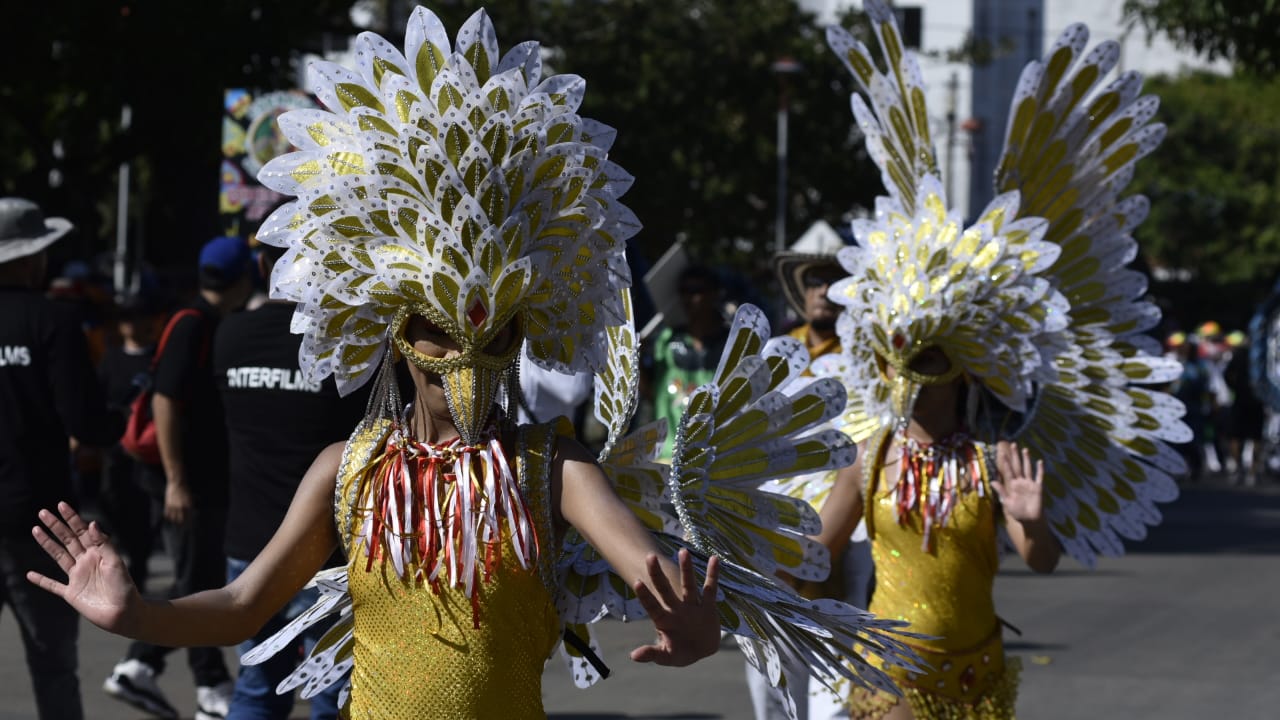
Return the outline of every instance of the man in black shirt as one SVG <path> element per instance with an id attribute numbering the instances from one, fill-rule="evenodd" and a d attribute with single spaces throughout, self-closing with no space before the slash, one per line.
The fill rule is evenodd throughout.
<path id="1" fill-rule="evenodd" d="M 213 337 L 221 318 L 243 307 L 252 290 L 251 255 L 246 243 L 240 238 L 218 237 L 203 246 L 199 262 L 200 295 L 187 311 L 176 314 L 167 329 L 166 345 L 157 358 L 153 389 L 152 409 L 165 479 L 163 534 L 168 552 L 174 560 L 174 581 L 170 598 L 222 587 L 225 576 L 224 539 L 228 475 L 226 426 L 212 370 Z M 124 660 L 116 665 L 102 687 L 109 695 L 162 717 L 177 718 L 177 714 L 154 680 L 163 671 L 165 656 L 173 649 L 135 641 Z M 188 648 L 188 659 L 196 685 L 196 720 L 224 720 L 233 686 L 220 648 Z"/>
<path id="2" fill-rule="evenodd" d="M 0 602 L 10 607 L 19 622 L 39 715 L 44 720 L 78 720 L 83 717 L 77 671 L 78 616 L 67 607 L 24 580 L 28 570 L 57 575 L 60 571 L 34 542 L 30 531 L 38 508 L 54 508 L 59 501 L 72 501 L 68 437 L 90 445 L 105 445 L 115 440 L 121 427 L 107 421 L 105 404 L 95 378 L 86 342 L 77 319 L 44 298 L 37 288 L 43 283 L 46 266 L 45 248 L 65 234 L 72 225 L 62 218 L 44 218 L 36 204 L 17 198 L 0 198 L 0 572 L 3 583 Z"/>
<path id="3" fill-rule="evenodd" d="M 98 501 L 108 529 L 126 560 L 131 577 L 139 589 L 144 591 L 149 577 L 149 560 L 157 544 L 163 512 L 165 480 L 162 466 L 131 457 L 118 442 L 104 454 L 102 472 L 102 485 Z M 107 346 L 98 367 L 98 376 L 105 393 L 108 409 L 122 423 L 127 422 L 132 412 L 132 404 L 147 381 L 163 316 L 156 293 L 145 289 L 122 296 L 115 309 L 114 317 L 119 343 Z"/>
<path id="4" fill-rule="evenodd" d="M 317 384 L 306 380 L 298 366 L 301 336 L 289 333 L 295 304 L 270 300 L 256 310 L 234 314 L 220 323 L 214 344 L 214 369 L 225 412 L 230 452 L 230 502 L 226 537 L 227 583 L 233 581 L 262 550 L 283 521 L 301 478 L 321 451 L 330 444 L 345 440 L 364 414 L 369 386 L 341 399 L 331 377 Z M 300 653 L 280 652 L 260 665 L 241 667 L 228 718 L 238 720 L 288 720 L 294 704 L 293 694 L 277 695 L 275 687 L 296 667 Z M 242 655 L 274 633 L 316 601 L 319 592 L 305 589 L 238 650 Z M 310 700 L 311 720 L 330 720 L 337 717 L 340 682 Z M 269 247 L 264 249 L 258 264 L 265 278 L 283 251 Z M 322 626 L 304 634 L 305 646 L 313 645 L 326 628 Z M 336 555 L 330 562 L 337 565 L 342 560 Z"/>

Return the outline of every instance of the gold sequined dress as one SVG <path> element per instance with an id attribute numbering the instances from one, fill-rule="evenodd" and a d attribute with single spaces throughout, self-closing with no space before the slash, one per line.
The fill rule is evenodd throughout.
<path id="1" fill-rule="evenodd" d="M 876 584 L 869 611 L 879 617 L 909 621 L 911 630 L 937 639 L 910 639 L 909 643 L 931 667 L 919 676 L 896 667 L 889 669 L 918 720 L 985 719 L 1013 718 L 1019 667 L 1004 657 L 1000 623 L 994 610 L 993 585 L 998 566 L 996 510 L 984 447 L 974 442 L 972 455 L 973 482 L 958 494 L 945 524 L 933 526 L 925 543 L 925 522 L 920 504 L 900 515 L 897 488 L 901 464 L 886 468 L 880 454 L 866 490 L 867 522 L 875 565 Z M 879 718 L 898 702 L 897 698 L 855 687 L 850 696 L 853 718 Z"/>
<path id="2" fill-rule="evenodd" d="M 368 570 L 364 551 L 351 545 L 360 516 L 352 511 L 361 469 L 376 450 L 377 433 L 359 434 L 350 441 L 338 481 L 335 509 L 342 542 L 349 558 L 349 586 L 354 605 L 354 664 L 351 676 L 351 695 L 343 716 L 355 720 L 402 720 L 490 718 L 518 720 L 546 718 L 542 705 L 541 682 L 544 663 L 556 645 L 560 625 L 553 598 L 553 536 L 549 482 L 554 433 L 549 425 L 519 427 L 516 472 L 524 496 L 534 514 L 541 553 L 534 568 L 521 568 L 506 532 L 482 552 L 501 555 L 492 573 L 479 587 L 478 604 L 459 587 L 401 579 L 389 562 L 376 563 Z"/>

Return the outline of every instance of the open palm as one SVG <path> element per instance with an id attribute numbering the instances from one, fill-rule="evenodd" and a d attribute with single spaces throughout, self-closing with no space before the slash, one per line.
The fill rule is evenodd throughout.
<path id="1" fill-rule="evenodd" d="M 656 555 L 650 555 L 646 561 L 650 581 L 657 593 L 639 579 L 634 585 L 637 596 L 657 631 L 656 643 L 635 648 L 630 657 L 637 662 L 653 662 L 660 665 L 685 666 L 718 651 L 720 635 L 720 622 L 716 603 L 719 569 L 719 558 L 713 556 L 708 560 L 704 582 L 700 589 L 695 578 L 692 559 L 688 551 L 681 549 L 678 556 L 681 584 L 679 589 L 674 588 L 662 570 Z"/>
<path id="2" fill-rule="evenodd" d="M 96 523 L 88 524 L 66 502 L 58 505 L 60 517 L 47 510 L 40 510 L 39 517 L 44 526 L 33 527 L 33 535 L 38 543 L 67 574 L 67 581 L 63 583 L 35 572 L 27 572 L 28 581 L 62 598 L 91 622 L 106 630 L 119 633 L 125 630 L 130 607 L 140 599 L 136 589 L 120 556 Z"/>
<path id="3" fill-rule="evenodd" d="M 1015 442 L 1001 441 L 997 445 L 997 467 L 999 471 L 999 479 L 992 482 L 1006 513 L 1019 522 L 1037 522 L 1043 518 L 1043 491 L 1044 466 L 1042 460 L 1033 462 L 1027 449 L 1020 449 Z"/>

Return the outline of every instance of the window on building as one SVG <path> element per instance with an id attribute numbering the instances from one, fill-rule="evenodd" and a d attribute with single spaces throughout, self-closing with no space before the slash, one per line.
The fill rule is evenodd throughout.
<path id="1" fill-rule="evenodd" d="M 911 49 L 920 49 L 922 42 L 922 22 L 923 8 L 918 6 L 894 6 L 893 10 L 896 16 L 902 34 L 905 47 Z"/>

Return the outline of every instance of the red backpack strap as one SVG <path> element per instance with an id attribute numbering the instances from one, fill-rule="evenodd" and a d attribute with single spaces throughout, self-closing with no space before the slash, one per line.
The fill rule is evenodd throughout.
<path id="1" fill-rule="evenodd" d="M 154 374 L 157 368 L 161 357 L 170 335 L 177 324 L 183 317 L 200 316 L 201 312 L 193 308 L 186 308 L 176 312 L 168 321 L 161 335 L 151 362 L 151 373 Z M 207 353 L 208 338 L 206 337 L 202 343 L 201 356 L 202 364 Z"/>

